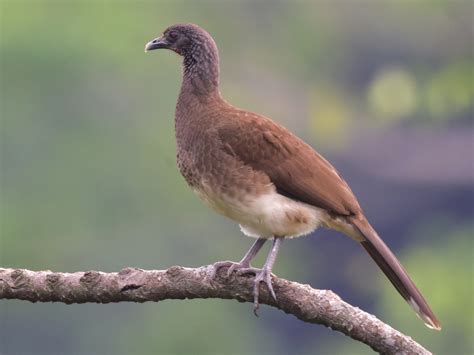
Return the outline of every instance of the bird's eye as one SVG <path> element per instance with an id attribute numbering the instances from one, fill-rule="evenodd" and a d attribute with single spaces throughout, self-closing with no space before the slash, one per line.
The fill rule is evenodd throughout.
<path id="1" fill-rule="evenodd" d="M 174 31 L 170 31 L 168 34 L 168 38 L 170 38 L 172 40 L 176 40 L 178 36 L 178 32 L 173 30 Z"/>

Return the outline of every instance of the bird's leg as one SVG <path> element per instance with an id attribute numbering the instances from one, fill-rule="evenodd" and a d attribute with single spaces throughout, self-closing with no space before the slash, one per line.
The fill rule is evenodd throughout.
<path id="1" fill-rule="evenodd" d="M 262 269 L 250 268 L 252 267 L 239 270 L 239 274 L 254 273 L 255 275 L 253 290 L 254 298 L 254 312 L 256 316 L 258 316 L 257 312 L 259 308 L 259 295 L 260 283 L 263 282 L 266 284 L 269 291 L 274 300 L 276 301 L 276 295 L 273 288 L 271 278 L 271 272 L 274 264 L 281 245 L 284 238 L 276 237 L 273 240 L 273 244 L 271 249 L 268 255 L 265 263 Z"/>
<path id="2" fill-rule="evenodd" d="M 251 268 L 250 263 L 265 243 L 267 239 L 265 238 L 258 238 L 244 256 L 241 261 L 237 263 L 229 261 L 224 261 L 215 263 L 214 268 L 214 276 L 220 268 L 229 266 L 227 273 L 227 277 L 231 275 L 234 270 L 245 269 Z"/>
<path id="3" fill-rule="evenodd" d="M 251 267 L 250 263 L 255 257 L 261 248 L 262 248 L 265 243 L 267 239 L 263 238 L 258 238 L 254 243 L 241 260 L 240 262 L 231 264 L 228 270 L 228 275 L 232 274 L 233 271 L 237 269 L 237 270 Z"/>

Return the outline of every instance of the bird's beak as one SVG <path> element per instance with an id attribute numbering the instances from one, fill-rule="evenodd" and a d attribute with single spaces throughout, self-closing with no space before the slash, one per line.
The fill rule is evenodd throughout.
<path id="1" fill-rule="evenodd" d="M 162 48 L 168 48 L 169 44 L 166 40 L 166 39 L 162 37 L 159 37 L 149 42 L 145 45 L 145 52 Z"/>

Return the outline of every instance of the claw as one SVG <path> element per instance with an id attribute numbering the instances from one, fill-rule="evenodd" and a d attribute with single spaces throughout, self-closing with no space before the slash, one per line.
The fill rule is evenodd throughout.
<path id="1" fill-rule="evenodd" d="M 258 268 L 252 267 L 242 267 L 237 270 L 237 275 L 241 276 L 242 275 L 246 275 L 251 274 L 256 275 L 263 270 Z"/>
<path id="2" fill-rule="evenodd" d="M 224 267 L 228 267 L 228 269 L 226 275 L 227 278 L 231 276 L 231 274 L 235 271 L 237 271 L 237 275 L 242 275 L 241 270 L 253 269 L 255 268 L 250 267 L 250 264 L 245 262 L 240 262 L 238 263 L 230 261 L 222 261 L 214 264 L 214 269 L 212 274 L 212 278 L 215 278 L 216 275 L 220 269 Z M 260 269 L 256 269 L 254 270 L 258 270 Z"/>
<path id="3" fill-rule="evenodd" d="M 233 272 L 237 270 L 237 273 L 241 268 L 248 267 L 248 265 L 244 265 L 241 263 L 233 263 L 228 269 L 227 273 L 227 277 L 231 277 L 230 276 Z"/>
<path id="4" fill-rule="evenodd" d="M 218 262 L 214 264 L 214 269 L 212 275 L 213 279 L 215 277 L 220 268 L 224 267 L 228 267 L 227 276 L 228 277 L 236 270 L 246 268 L 250 268 L 250 263 L 264 244 L 265 244 L 266 240 L 265 238 L 258 238 L 255 242 L 245 255 L 240 262 L 236 263 L 230 261 L 226 261 Z"/>
<path id="5" fill-rule="evenodd" d="M 273 245 L 271 250 L 262 269 L 255 268 L 250 266 L 251 261 L 263 245 L 266 239 L 262 238 L 258 239 L 240 262 L 236 263 L 228 261 L 218 262 L 214 264 L 214 271 L 212 277 L 214 278 L 220 268 L 228 266 L 227 275 L 228 278 L 235 270 L 238 275 L 254 274 L 255 278 L 253 283 L 254 307 L 254 313 L 258 318 L 260 282 L 264 282 L 265 283 L 270 294 L 275 301 L 278 301 L 272 285 L 271 272 L 274 263 L 281 244 L 283 239 L 284 238 L 273 238 Z"/>
<path id="6" fill-rule="evenodd" d="M 258 318 L 259 301 L 260 287 L 260 283 L 265 283 L 270 294 L 275 301 L 277 301 L 277 297 L 273 288 L 271 276 L 271 271 L 266 268 L 261 269 L 249 266 L 249 263 L 237 263 L 229 261 L 222 261 L 214 264 L 214 270 L 212 276 L 213 279 L 220 269 L 224 267 L 229 267 L 226 273 L 226 277 L 228 277 L 235 271 L 238 276 L 252 274 L 256 276 L 253 282 L 254 309 L 254 313 Z"/>
<path id="7" fill-rule="evenodd" d="M 225 267 L 229 267 L 229 270 L 233 265 L 237 264 L 231 261 L 219 261 L 221 262 L 217 262 L 214 264 L 214 268 L 213 271 L 211 275 L 211 278 L 214 279 L 221 268 Z M 230 275 L 229 271 L 228 271 L 226 276 L 228 277 Z"/>
<path id="8" fill-rule="evenodd" d="M 273 288 L 271 277 L 271 271 L 265 268 L 261 269 L 257 269 L 251 268 L 253 270 L 248 270 L 249 273 L 255 273 L 254 285 L 253 289 L 254 299 L 254 313 L 258 318 L 259 301 L 259 297 L 260 283 L 263 282 L 265 283 L 269 292 L 274 300 L 277 301 L 277 298 Z"/>

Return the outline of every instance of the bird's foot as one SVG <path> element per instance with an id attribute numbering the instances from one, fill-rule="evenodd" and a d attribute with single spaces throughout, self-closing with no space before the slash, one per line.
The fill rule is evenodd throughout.
<path id="1" fill-rule="evenodd" d="M 212 276 L 212 278 L 214 278 L 220 269 L 224 267 L 228 267 L 227 274 L 226 272 L 226 277 L 230 277 L 230 276 L 235 270 L 239 271 L 243 269 L 251 269 L 250 264 L 251 263 L 246 262 L 242 262 L 242 261 L 238 263 L 230 261 L 220 261 L 222 262 L 217 262 L 214 264 L 214 268 Z"/>
<path id="2" fill-rule="evenodd" d="M 272 274 L 270 269 L 265 267 L 261 269 L 252 267 L 245 268 L 241 268 L 236 271 L 238 275 L 250 274 L 254 274 L 255 276 L 253 288 L 254 302 L 254 313 L 258 318 L 259 300 L 260 283 L 263 282 L 265 283 L 273 299 L 277 302 L 277 298 L 272 285 L 272 280 L 271 278 Z"/>

